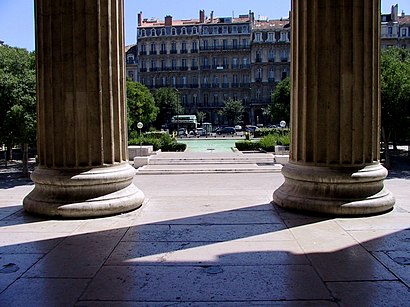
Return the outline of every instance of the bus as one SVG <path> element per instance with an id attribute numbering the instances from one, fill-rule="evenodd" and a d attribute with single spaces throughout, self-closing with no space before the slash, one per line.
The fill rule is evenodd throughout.
<path id="1" fill-rule="evenodd" d="M 176 131 L 182 128 L 185 128 L 187 132 L 188 133 L 192 131 L 194 131 L 195 132 L 198 126 L 196 115 L 176 115 L 171 118 L 171 127 L 173 131 Z"/>

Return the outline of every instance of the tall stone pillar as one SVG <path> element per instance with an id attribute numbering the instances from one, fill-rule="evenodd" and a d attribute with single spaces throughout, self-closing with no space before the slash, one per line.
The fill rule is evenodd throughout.
<path id="1" fill-rule="evenodd" d="M 35 4 L 36 30 L 38 129 L 38 148 L 39 165 L 32 175 L 35 186 L 34 190 L 25 198 L 23 204 L 26 211 L 45 215 L 69 217 L 88 217 L 109 215 L 132 210 L 141 206 L 145 195 L 131 182 L 136 171 L 128 164 L 124 57 L 123 0 L 37 0 Z"/>
<path id="2" fill-rule="evenodd" d="M 384 212 L 392 208 L 394 204 L 394 196 L 384 188 L 383 181 L 387 174 L 386 170 L 379 162 L 380 94 L 379 59 L 380 11 L 380 0 L 292 0 L 291 119 L 291 154 L 289 163 L 283 167 L 284 184 L 274 192 L 273 201 L 278 205 L 285 208 L 335 215 L 363 215 Z"/>

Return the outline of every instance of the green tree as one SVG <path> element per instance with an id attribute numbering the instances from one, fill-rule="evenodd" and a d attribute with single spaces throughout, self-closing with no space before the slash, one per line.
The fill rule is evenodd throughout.
<path id="1" fill-rule="evenodd" d="M 272 95 L 271 99 L 271 103 L 268 107 L 268 112 L 273 122 L 273 123 L 277 123 L 283 120 L 289 123 L 290 119 L 290 77 L 284 79 L 279 83 L 277 85 Z"/>
<path id="2" fill-rule="evenodd" d="M 197 111 L 196 118 L 197 116 L 197 120 L 202 126 L 202 124 L 204 121 L 206 117 L 206 113 L 201 111 L 199 111 L 198 113 Z"/>
<path id="3" fill-rule="evenodd" d="M 164 87 L 165 88 L 160 88 L 154 91 L 154 98 L 156 105 L 159 109 L 159 113 L 157 117 L 156 124 L 157 128 L 161 128 L 162 125 L 170 123 L 172 116 L 179 115 L 184 113 L 184 109 L 182 105 L 180 99 L 180 94 L 177 89 L 172 88 L 168 88 Z"/>
<path id="4" fill-rule="evenodd" d="M 240 122 L 241 122 L 243 116 L 244 108 L 242 102 L 237 100 L 229 99 L 225 102 L 225 103 L 221 113 L 225 118 L 228 122 L 228 124 L 233 126 L 234 125 Z"/>
<path id="5" fill-rule="evenodd" d="M 383 139 L 387 145 L 391 139 L 395 148 L 399 139 L 409 137 L 409 126 L 410 122 L 409 118 L 410 94 L 410 51 L 400 48 L 388 48 L 382 52 L 381 57 L 381 117 L 382 131 Z"/>
<path id="6" fill-rule="evenodd" d="M 23 172 L 28 175 L 27 164 L 28 143 L 35 143 L 36 135 L 36 91 L 35 54 L 23 49 L 6 46 L 0 46 L 0 107 L 2 111 L 0 113 L 0 143 L 6 144 L 9 153 L 8 158 L 12 159 L 11 150 L 15 144 L 21 144 L 23 149 Z"/>
<path id="7" fill-rule="evenodd" d="M 128 127 L 130 132 L 137 130 L 137 123 L 142 122 L 145 128 L 148 128 L 150 124 L 156 120 L 157 115 L 159 111 L 158 107 L 155 105 L 155 101 L 153 96 L 147 87 L 137 82 L 128 81 L 126 82 L 127 90 L 127 97 L 128 119 Z"/>

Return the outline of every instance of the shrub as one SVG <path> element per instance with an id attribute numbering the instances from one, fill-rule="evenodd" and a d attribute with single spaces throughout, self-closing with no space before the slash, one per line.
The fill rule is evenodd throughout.
<path id="1" fill-rule="evenodd" d="M 128 143 L 130 145 L 152 145 L 155 152 L 160 149 L 163 151 L 184 151 L 186 148 L 186 144 L 179 143 L 167 133 L 157 132 L 159 133 L 145 133 L 142 137 L 136 136 L 131 133 L 130 136 L 133 136 L 133 138 L 130 137 Z"/>
<path id="2" fill-rule="evenodd" d="M 238 141 L 236 142 L 235 143 L 235 147 L 240 151 L 245 151 L 258 150 L 259 146 L 259 142 L 247 141 Z"/>
<path id="3" fill-rule="evenodd" d="M 279 136 L 275 134 L 269 134 L 265 136 L 259 141 L 259 144 L 260 148 L 266 151 L 270 152 L 274 152 L 275 146 L 276 144 L 277 146 L 277 140 Z"/>

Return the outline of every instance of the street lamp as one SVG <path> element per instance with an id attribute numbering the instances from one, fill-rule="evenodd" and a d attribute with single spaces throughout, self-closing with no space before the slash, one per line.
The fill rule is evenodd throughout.
<path id="1" fill-rule="evenodd" d="M 143 128 L 143 124 L 142 122 L 138 122 L 137 125 L 137 129 L 138 127 L 140 134 L 139 132 L 140 136 L 140 156 L 142 156 L 142 136 L 141 129 Z"/>

